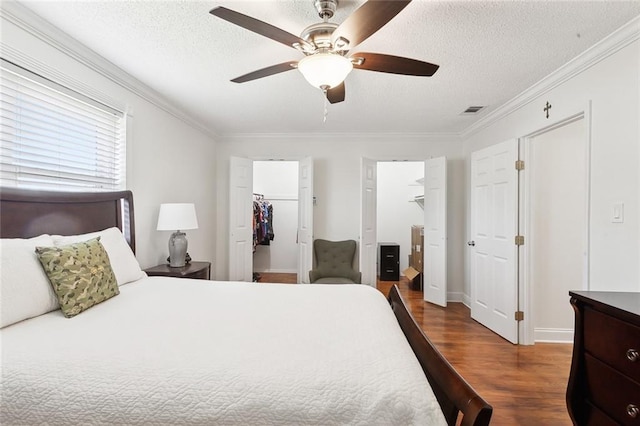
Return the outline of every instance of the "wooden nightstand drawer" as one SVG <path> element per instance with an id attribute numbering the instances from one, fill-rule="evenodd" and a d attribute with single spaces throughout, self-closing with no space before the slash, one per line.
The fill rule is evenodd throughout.
<path id="1" fill-rule="evenodd" d="M 210 272 L 211 262 L 190 262 L 190 263 L 180 268 L 174 268 L 170 267 L 166 264 L 156 266 L 151 268 L 145 269 L 145 272 L 150 276 L 168 276 L 172 277 L 185 278 L 209 280 L 210 278 Z"/>
<path id="2" fill-rule="evenodd" d="M 640 413 L 634 416 L 628 412 L 631 407 L 640 407 L 640 385 L 597 359 L 588 354 L 585 354 L 585 368 L 587 383 L 590 393 L 588 397 L 591 403 L 599 408 L 609 416 L 621 424 L 626 425 L 640 425 Z"/>
<path id="3" fill-rule="evenodd" d="M 640 383 L 640 328 L 585 306 L 584 315 L 584 343 L 586 351 L 636 381 Z"/>

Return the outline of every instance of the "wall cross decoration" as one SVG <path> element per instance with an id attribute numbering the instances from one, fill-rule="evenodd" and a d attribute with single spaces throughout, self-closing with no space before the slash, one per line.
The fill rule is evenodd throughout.
<path id="1" fill-rule="evenodd" d="M 552 106 L 547 100 L 546 105 L 543 109 L 546 113 L 546 117 L 548 120 L 549 116 L 549 110 L 550 110 Z"/>

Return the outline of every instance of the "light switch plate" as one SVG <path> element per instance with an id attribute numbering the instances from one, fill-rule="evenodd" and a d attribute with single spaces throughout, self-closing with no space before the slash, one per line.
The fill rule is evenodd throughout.
<path id="1" fill-rule="evenodd" d="M 613 206 L 612 223 L 623 223 L 624 221 L 624 203 L 620 202 L 616 203 L 614 203 Z"/>

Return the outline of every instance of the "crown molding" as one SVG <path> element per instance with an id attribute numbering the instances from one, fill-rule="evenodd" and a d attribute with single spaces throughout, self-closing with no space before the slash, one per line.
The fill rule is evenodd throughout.
<path id="1" fill-rule="evenodd" d="M 539 97 L 578 75 L 623 48 L 640 39 L 640 15 L 629 22 L 567 63 L 532 86 L 471 125 L 459 135 L 465 140 L 486 128 Z"/>
<path id="2" fill-rule="evenodd" d="M 325 141 L 328 139 L 332 139 L 344 141 L 353 140 L 363 140 L 395 143 L 407 141 L 444 142 L 462 142 L 461 134 L 453 133 L 340 133 L 336 132 L 334 133 L 238 133 L 222 135 L 219 142 L 230 142 L 242 140 L 263 140 L 267 142 L 276 140 L 281 141 L 286 141 L 291 140 L 300 142 L 319 141 Z"/>
<path id="3" fill-rule="evenodd" d="M 123 113 L 130 113 L 125 103 L 108 95 L 81 81 L 75 79 L 51 66 L 40 61 L 8 45 L 0 39 L 0 55 L 3 59 L 25 68 L 31 72 L 42 76 L 70 89 L 95 100 L 112 108 Z"/>
<path id="4" fill-rule="evenodd" d="M 1 0 L 0 5 L 0 18 L 10 22 L 64 54 L 97 73 L 175 117 L 215 139 L 219 137 L 214 131 L 175 106 L 162 95 L 139 80 L 128 74 L 115 65 L 39 16 L 23 5 L 14 0 Z M 23 61 L 29 54 L 20 53 L 16 59 Z M 3 43 L 2 50 L 15 55 L 17 51 L 6 50 L 7 46 Z M 36 63 L 32 58 L 26 60 L 32 65 Z M 56 78 L 62 74 L 53 72 Z M 65 82 L 71 81 L 68 77 L 64 77 Z M 114 101 L 116 106 L 123 102 Z M 105 94 L 99 94 L 103 99 Z M 47 71 L 51 70 L 51 67 L 47 67 Z M 94 89 L 90 93 L 97 93 Z"/>

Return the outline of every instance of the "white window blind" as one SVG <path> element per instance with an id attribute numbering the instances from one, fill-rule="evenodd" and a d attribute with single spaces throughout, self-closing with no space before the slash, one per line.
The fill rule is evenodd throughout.
<path id="1" fill-rule="evenodd" d="M 72 191 L 102 191 L 125 189 L 125 115 L 101 103 L 2 59 L 0 66 L 1 76 L 0 94 L 1 108 L 0 186 Z"/>

